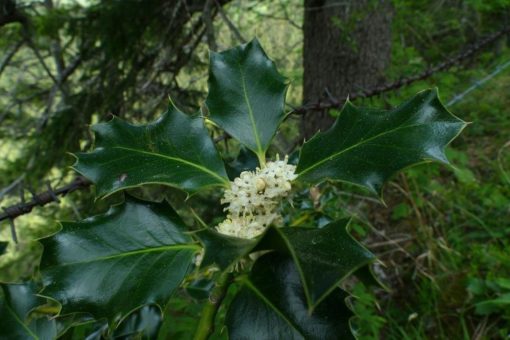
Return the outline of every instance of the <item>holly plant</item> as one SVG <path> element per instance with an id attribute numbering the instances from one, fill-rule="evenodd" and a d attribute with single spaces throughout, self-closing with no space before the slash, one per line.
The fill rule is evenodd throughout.
<path id="1" fill-rule="evenodd" d="M 194 300 L 203 307 L 196 328 L 184 338 L 206 339 L 212 336 L 235 339 L 346 339 L 354 337 L 356 332 L 349 324 L 353 315 L 345 299 L 350 295 L 340 287 L 352 275 L 361 276 L 376 258 L 348 233 L 349 219 L 330 220 L 326 223 L 291 223 L 281 208 L 300 209 L 291 202 L 297 188 L 312 188 L 325 181 L 351 183 L 381 197 L 383 184 L 398 172 L 416 164 L 432 161 L 447 163 L 445 148 L 462 130 L 466 124 L 446 110 L 434 90 L 425 90 L 391 111 L 361 108 L 347 101 L 330 129 L 316 134 L 291 156 L 269 152 L 274 137 L 286 117 L 285 98 L 288 85 L 256 40 L 223 52 L 210 54 L 209 93 L 201 113 L 194 115 L 183 113 L 171 101 L 167 112 L 155 121 L 144 125 L 135 125 L 116 117 L 107 122 L 94 125 L 95 146 L 92 151 L 78 154 L 74 169 L 95 184 L 97 198 L 104 198 L 120 191 L 124 192 L 123 203 L 112 206 L 106 213 L 75 222 L 62 222 L 60 232 L 41 240 L 44 249 L 40 265 L 40 280 L 22 284 L 3 284 L 0 299 L 0 339 L 50 339 L 77 334 L 87 339 L 100 338 L 157 338 L 162 316 L 173 317 L 168 304 L 174 294 L 202 284 L 205 299 Z M 135 189 L 148 186 L 172 186 L 171 194 L 182 190 L 181 201 L 196 197 L 209 197 L 225 212 L 207 222 L 197 213 L 186 213 L 166 201 L 152 202 L 131 194 Z M 212 129 L 220 129 L 243 147 L 237 162 L 251 165 L 233 175 L 211 137 Z"/>

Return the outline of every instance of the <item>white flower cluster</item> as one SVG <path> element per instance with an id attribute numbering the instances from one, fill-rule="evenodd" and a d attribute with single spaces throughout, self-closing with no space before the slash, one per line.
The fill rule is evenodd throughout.
<path id="1" fill-rule="evenodd" d="M 273 162 L 269 162 L 261 169 L 257 168 L 255 172 L 249 171 L 244 171 L 231 184 L 231 188 L 226 190 L 220 203 L 229 205 L 224 210 L 228 212 L 227 218 L 216 227 L 220 233 L 241 238 L 253 238 L 261 234 L 271 223 L 280 218 L 280 214 L 275 211 L 280 200 L 287 195 L 291 188 L 291 181 L 298 177 L 295 174 L 295 166 L 288 164 L 288 155 L 281 161 L 277 155 L 277 160 Z"/>

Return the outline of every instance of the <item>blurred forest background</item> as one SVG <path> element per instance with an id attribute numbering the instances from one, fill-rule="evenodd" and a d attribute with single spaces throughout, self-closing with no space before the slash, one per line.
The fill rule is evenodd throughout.
<path id="1" fill-rule="evenodd" d="M 329 126 L 337 110 L 317 110 L 317 101 L 337 108 L 348 94 L 358 93 L 352 98 L 355 105 L 391 108 L 425 88 L 438 87 L 443 101 L 459 117 L 472 123 L 447 151 L 454 167 L 447 168 L 429 164 L 407 170 L 404 175 L 394 178 L 384 191 L 385 206 L 365 192 L 339 184 L 323 184 L 313 192 L 303 191 L 296 195 L 295 204 L 302 209 L 290 216 L 290 224 L 306 221 L 327 223 L 316 219 L 318 210 L 332 218 L 351 214 L 356 219 L 351 232 L 381 259 L 372 270 L 387 289 L 376 288 L 353 282 L 350 290 L 358 297 L 353 303 L 362 339 L 446 339 L 508 339 L 510 335 L 510 79 L 510 0 L 151 0 L 50 0 L 32 1 L 0 0 L 0 206 L 4 208 L 31 198 L 31 193 L 60 187 L 74 180 L 72 153 L 89 149 L 93 142 L 88 126 L 116 115 L 133 122 L 151 121 L 165 110 L 169 95 L 185 112 L 198 112 L 206 96 L 208 50 L 222 50 L 257 37 L 281 72 L 289 79 L 288 109 L 306 106 L 286 121 L 272 153 L 289 153 L 303 138 Z M 1 221 L 0 240 L 8 242 L 7 254 L 0 257 L 0 281 L 17 282 L 35 275 L 41 248 L 35 240 L 58 230 L 56 220 L 74 220 L 100 212 L 120 197 L 94 202 L 92 188 L 83 188 L 14 220 L 18 243 L 13 242 L 9 218 Z M 177 339 L 194 329 L 201 306 L 191 303 L 192 298 L 184 292 L 172 299 L 165 325 Z M 234 160 L 240 148 L 216 131 L 211 131 L 225 154 Z M 204 198 L 196 198 L 204 213 L 222 209 Z M 498 31 L 497 39 L 479 49 L 469 49 Z M 427 72 L 432 66 L 451 61 L 448 68 Z M 170 189 L 153 193 L 160 198 L 174 192 Z M 422 74 L 419 80 L 411 82 L 405 79 Z M 468 57 L 452 60 L 457 55 L 468 52 Z"/>

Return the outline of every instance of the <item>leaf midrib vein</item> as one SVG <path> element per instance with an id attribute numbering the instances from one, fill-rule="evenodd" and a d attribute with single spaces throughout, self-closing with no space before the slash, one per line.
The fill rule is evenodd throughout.
<path id="1" fill-rule="evenodd" d="M 212 176 L 218 179 L 223 183 L 228 183 L 228 180 L 227 180 L 221 176 L 214 172 L 202 166 L 184 159 L 165 155 L 131 148 L 120 146 L 115 146 L 112 148 L 140 153 L 162 158 L 167 159 L 185 164 L 196 168 L 202 171 L 207 173 Z"/>
<path id="2" fill-rule="evenodd" d="M 33 333 L 31 329 L 26 326 L 24 322 L 20 319 L 16 313 L 6 302 L 5 306 L 9 312 L 18 323 L 22 326 L 25 331 L 35 339 L 39 339 L 39 337 L 35 334 Z"/>
<path id="3" fill-rule="evenodd" d="M 405 126 L 398 126 L 398 127 L 366 139 L 338 152 L 331 155 L 323 159 L 307 168 L 299 173 L 299 177 L 317 167 L 328 161 L 338 157 L 343 154 L 353 149 L 385 135 L 393 133 L 399 130 L 415 127 L 426 125 L 425 123 L 420 123 L 418 124 L 413 124 Z"/>
<path id="4" fill-rule="evenodd" d="M 263 151 L 261 144 L 260 139 L 257 133 L 258 129 L 256 124 L 254 115 L 249 98 L 247 90 L 246 82 L 242 67 L 240 63 L 238 63 L 241 80 L 241 81 L 243 92 L 247 106 L 248 110 L 248 114 L 252 125 L 252 130 L 255 140 L 257 147 L 258 153 L 262 153 Z"/>
<path id="5" fill-rule="evenodd" d="M 174 250 L 175 251 L 190 249 L 191 250 L 198 250 L 200 246 L 193 244 L 187 244 L 185 245 L 174 245 L 157 247 L 146 249 L 141 249 L 108 256 L 99 257 L 84 261 L 78 261 L 60 264 L 57 266 L 67 266 L 80 264 L 84 264 L 96 262 L 105 261 L 112 259 L 121 258 L 135 255 L 146 254 L 156 252 L 161 252 Z"/>
<path id="6" fill-rule="evenodd" d="M 285 322 L 302 336 L 305 337 L 305 336 L 299 328 L 290 320 L 270 301 L 265 297 L 263 293 L 259 291 L 255 285 L 248 279 L 247 278 L 244 282 L 245 285 L 256 295 L 268 306 L 276 312 Z"/>

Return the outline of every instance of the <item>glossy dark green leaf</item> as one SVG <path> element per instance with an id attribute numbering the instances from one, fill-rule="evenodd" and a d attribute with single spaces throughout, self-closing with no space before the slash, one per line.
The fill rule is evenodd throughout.
<path id="1" fill-rule="evenodd" d="M 108 324 L 103 321 L 96 321 L 98 322 L 93 322 L 76 326 L 76 327 L 72 328 L 70 333 L 66 334 L 66 338 L 69 338 L 73 340 L 111 340 L 107 337 L 108 331 Z"/>
<path id="2" fill-rule="evenodd" d="M 217 265 L 222 270 L 224 270 L 241 258 L 250 253 L 260 240 L 260 238 L 248 239 L 244 239 L 233 237 L 218 233 L 213 229 L 204 229 L 196 233 L 196 235 L 204 246 L 205 253 L 201 265 L 203 268 L 212 265 Z"/>
<path id="3" fill-rule="evenodd" d="M 443 106 L 438 97 L 437 90 L 427 90 L 420 93 L 404 104 L 390 111 L 359 108 L 347 101 L 334 125 L 328 131 L 318 134 L 303 145 L 297 169 L 298 179 L 311 183 L 317 183 L 327 179 L 348 182 L 365 187 L 375 193 L 380 194 L 384 182 L 397 172 L 412 165 L 428 161 L 448 162 L 444 152 L 445 147 L 459 134 L 466 124 L 461 120 L 453 115 Z"/>
<path id="4" fill-rule="evenodd" d="M 71 314 L 57 318 L 57 325 L 60 329 L 57 338 L 64 337 L 65 339 L 76 340 L 127 339 L 156 339 L 162 320 L 162 313 L 158 306 L 153 305 L 149 305 L 139 308 L 131 313 L 115 328 L 109 328 L 105 319 L 95 320 L 84 314 Z"/>
<path id="5" fill-rule="evenodd" d="M 373 273 L 372 267 L 370 264 L 366 264 L 358 269 L 353 273 L 354 276 L 366 286 L 372 288 L 382 288 L 387 291 L 389 291 L 389 288 L 381 282 L 374 272 Z"/>
<path id="6" fill-rule="evenodd" d="M 114 339 L 156 339 L 162 320 L 162 314 L 159 308 L 156 306 L 149 305 L 141 308 L 130 314 L 117 328 L 114 333 Z"/>
<path id="7" fill-rule="evenodd" d="M 346 230 L 350 219 L 343 219 L 332 222 L 321 228 L 288 227 L 284 228 L 270 228 L 261 242 L 260 249 L 274 249 L 284 252 L 293 258 L 300 273 L 308 303 L 311 309 L 315 308 L 329 293 L 333 291 L 343 279 L 375 258 L 372 254 L 357 242 Z"/>
<path id="8" fill-rule="evenodd" d="M 118 118 L 113 118 L 110 122 L 94 125 L 92 129 L 95 133 L 96 141 L 96 149 L 89 153 L 79 153 L 77 163 L 73 166 L 76 170 L 95 183 L 97 187 L 97 194 L 101 196 L 113 193 L 119 190 L 151 183 L 173 186 L 191 193 L 207 187 L 227 185 L 228 181 L 223 163 L 205 127 L 201 117 L 191 117 L 179 111 L 172 103 L 168 111 L 159 119 L 152 123 L 145 125 L 132 125 Z"/>
<path id="9" fill-rule="evenodd" d="M 209 92 L 206 102 L 211 120 L 221 127 L 227 132 L 257 154 L 259 158 L 263 156 L 284 116 L 284 103 L 287 86 L 284 79 L 278 72 L 274 64 L 267 56 L 256 38 L 248 43 L 219 53 L 211 52 L 210 57 Z"/>
<path id="10" fill-rule="evenodd" d="M 226 323 L 230 339 L 254 339 L 258 340 L 271 339 L 352 339 L 349 323 L 349 319 L 353 314 L 346 306 L 344 300 L 347 296 L 344 292 L 337 288 L 310 314 L 298 271 L 291 258 L 279 253 L 269 253 L 258 259 L 254 266 L 250 275 L 242 280 L 243 287 L 233 300 L 227 313 Z"/>
<path id="11" fill-rule="evenodd" d="M 226 168 L 229 179 L 232 181 L 237 177 L 244 171 L 254 171 L 259 165 L 257 157 L 253 152 L 246 148 L 242 147 L 236 159 L 226 165 Z"/>
<path id="12" fill-rule="evenodd" d="M 7 248 L 8 244 L 8 242 L 0 242 L 0 255 L 3 255 L 5 252 Z"/>
<path id="13" fill-rule="evenodd" d="M 35 307 L 45 304 L 45 300 L 35 295 L 37 291 L 34 283 L 26 283 L 24 284 L 2 284 L 0 295 L 0 339 L 18 340 L 32 339 L 51 340 L 56 337 L 57 330 L 55 321 L 46 317 L 30 318 L 29 314 Z"/>
<path id="14" fill-rule="evenodd" d="M 215 285 L 215 283 L 212 279 L 204 278 L 196 279 L 186 286 L 186 292 L 193 298 L 199 300 L 204 300 L 209 298 L 211 292 Z"/>
<path id="15" fill-rule="evenodd" d="M 102 325 L 106 324 L 105 320 L 98 322 L 89 314 L 81 313 L 75 313 L 62 316 L 58 316 L 55 318 L 57 326 L 57 338 L 61 337 L 65 334 L 67 339 L 82 339 L 86 337 L 82 334 L 89 333 L 84 330 L 89 329 L 95 328 L 91 325 L 99 323 Z"/>
<path id="16" fill-rule="evenodd" d="M 97 216 L 75 223 L 63 223 L 61 232 L 42 240 L 44 248 L 41 264 L 44 287 L 42 294 L 59 301 L 62 305 L 62 314 L 75 313 L 89 313 L 97 318 L 105 317 L 111 321 L 126 315 L 141 305 L 152 304 L 164 305 L 174 290 L 178 287 L 191 266 L 194 255 L 199 248 L 185 232 L 184 224 L 168 204 L 145 202 L 129 197 L 122 205 L 114 206 L 104 215 Z"/>

